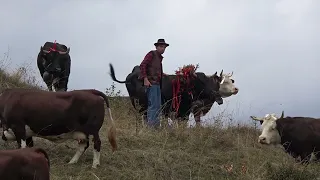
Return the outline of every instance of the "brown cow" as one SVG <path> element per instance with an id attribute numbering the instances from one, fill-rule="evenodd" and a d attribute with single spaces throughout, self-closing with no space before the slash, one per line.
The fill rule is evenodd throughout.
<path id="1" fill-rule="evenodd" d="M 19 147 L 24 148 L 27 146 L 33 147 L 33 143 L 32 136 L 36 136 L 57 142 L 69 139 L 73 139 L 78 140 L 79 148 L 72 159 L 69 162 L 69 164 L 77 163 L 78 160 L 89 146 L 89 136 L 92 135 L 94 144 L 93 155 L 93 163 L 92 167 L 95 168 L 100 164 L 100 155 L 101 141 L 99 135 L 99 131 L 104 121 L 104 112 L 105 114 L 104 101 L 108 109 L 109 118 L 111 126 L 108 132 L 108 138 L 114 152 L 117 147 L 115 136 L 115 128 L 108 100 L 105 94 L 96 90 L 77 90 L 66 92 L 51 92 L 39 90 L 23 89 L 7 89 L 0 95 L 0 111 L 3 128 L 2 140 L 7 141 L 17 141 Z"/>
<path id="2" fill-rule="evenodd" d="M 4 150 L 0 150 L 0 179 L 3 180 L 22 180 L 20 179 L 27 180 L 50 180 L 50 173 L 49 175 L 50 168 L 50 161 L 46 151 L 40 148 L 24 148 L 26 149 Z"/>
<path id="3" fill-rule="evenodd" d="M 258 142 L 262 144 L 272 146 L 276 146 L 281 145 L 285 150 L 288 153 L 298 161 L 299 156 L 302 163 L 309 163 L 311 156 L 313 152 L 318 152 L 314 154 L 316 159 L 319 160 L 320 158 L 320 133 L 320 118 L 304 117 L 284 117 L 284 111 L 282 111 L 281 117 L 277 117 L 275 113 L 267 114 L 263 117 L 249 116 L 256 121 L 260 121 L 262 128 L 261 134 L 258 138 Z"/>

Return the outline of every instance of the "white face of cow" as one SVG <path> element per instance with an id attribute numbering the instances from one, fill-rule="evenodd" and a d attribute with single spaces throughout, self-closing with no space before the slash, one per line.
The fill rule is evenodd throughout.
<path id="1" fill-rule="evenodd" d="M 237 94 L 239 90 L 234 84 L 234 80 L 232 79 L 231 78 L 233 74 L 233 72 L 228 74 L 223 74 L 223 69 L 220 74 L 220 76 L 222 79 L 220 85 L 219 94 L 224 98 L 228 97 L 232 95 L 236 95 Z"/>
<path id="2" fill-rule="evenodd" d="M 265 117 L 261 118 L 258 118 L 254 116 L 249 116 L 254 120 L 259 121 L 263 121 L 262 125 L 262 132 L 258 139 L 258 142 L 262 144 L 271 145 L 280 145 L 281 143 L 281 138 L 278 130 L 277 129 L 276 121 L 279 119 L 274 113 L 270 114 L 266 114 Z M 283 118 L 283 111 L 282 114 L 280 118 Z"/>

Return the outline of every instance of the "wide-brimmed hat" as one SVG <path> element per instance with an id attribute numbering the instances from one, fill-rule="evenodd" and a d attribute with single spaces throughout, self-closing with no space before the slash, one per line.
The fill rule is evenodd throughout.
<path id="1" fill-rule="evenodd" d="M 155 43 L 153 44 L 156 46 L 161 45 L 165 44 L 164 45 L 168 46 L 170 45 L 166 43 L 164 39 L 157 39 L 159 40 Z"/>

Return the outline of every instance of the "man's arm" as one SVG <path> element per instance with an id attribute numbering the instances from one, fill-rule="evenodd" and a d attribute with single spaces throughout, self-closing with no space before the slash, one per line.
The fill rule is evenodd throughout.
<path id="1" fill-rule="evenodd" d="M 140 65 L 141 75 L 143 79 L 147 77 L 147 66 L 151 61 L 153 59 L 153 55 L 151 50 L 149 53 L 148 52 L 144 59 L 141 63 Z"/>

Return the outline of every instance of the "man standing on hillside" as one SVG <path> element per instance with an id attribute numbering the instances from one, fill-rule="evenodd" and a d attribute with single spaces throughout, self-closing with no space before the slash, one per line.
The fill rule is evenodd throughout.
<path id="1" fill-rule="evenodd" d="M 151 127 L 159 127 L 160 125 L 159 115 L 161 106 L 161 85 L 163 72 L 162 67 L 162 61 L 163 57 L 162 55 L 165 51 L 166 47 L 170 45 L 166 43 L 164 39 L 158 39 L 158 41 L 154 44 L 156 48 L 156 50 L 151 50 L 153 51 L 148 52 L 144 59 L 140 65 L 141 75 L 142 80 L 143 78 L 143 83 L 146 88 L 147 97 L 148 99 L 147 120 L 147 124 Z"/>

